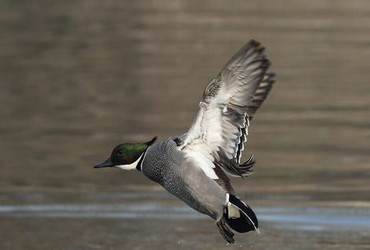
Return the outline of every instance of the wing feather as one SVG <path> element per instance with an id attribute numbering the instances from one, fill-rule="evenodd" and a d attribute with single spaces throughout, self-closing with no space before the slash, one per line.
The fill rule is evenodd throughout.
<path id="1" fill-rule="evenodd" d="M 215 166 L 220 166 L 227 174 L 235 176 L 245 176 L 251 173 L 251 168 L 254 162 L 252 157 L 244 163 L 240 165 L 240 159 L 244 148 L 244 144 L 247 139 L 249 122 L 268 94 L 274 81 L 272 73 L 267 73 L 270 64 L 268 59 L 264 56 L 264 49 L 257 41 L 250 41 L 237 52 L 226 65 L 216 78 L 211 81 L 206 87 L 203 93 L 203 97 L 199 105 L 199 110 L 196 118 L 181 144 L 179 145 L 180 149 L 184 151 L 187 157 L 191 158 L 211 179 L 217 179 L 218 176 L 214 170 Z"/>

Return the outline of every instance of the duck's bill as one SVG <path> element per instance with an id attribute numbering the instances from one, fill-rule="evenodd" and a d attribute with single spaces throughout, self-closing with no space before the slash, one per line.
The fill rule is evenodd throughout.
<path id="1" fill-rule="evenodd" d="M 109 167 L 113 167 L 114 165 L 109 157 L 108 159 L 94 166 L 94 168 L 102 168 Z"/>

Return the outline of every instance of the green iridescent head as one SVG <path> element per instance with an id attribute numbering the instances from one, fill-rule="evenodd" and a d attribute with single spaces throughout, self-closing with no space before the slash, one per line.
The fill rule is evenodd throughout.
<path id="1" fill-rule="evenodd" d="M 152 138 L 154 139 L 144 143 L 125 143 L 117 145 L 113 150 L 110 157 L 106 160 L 94 166 L 94 168 L 117 167 L 127 170 L 136 169 L 140 170 L 138 163 L 142 159 L 147 148 L 151 145 L 156 141 L 157 137 Z"/>

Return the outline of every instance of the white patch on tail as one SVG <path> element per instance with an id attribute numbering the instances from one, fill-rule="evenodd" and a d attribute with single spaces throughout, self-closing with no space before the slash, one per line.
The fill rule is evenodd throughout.
<path id="1" fill-rule="evenodd" d="M 228 205 L 228 217 L 229 219 L 233 219 L 240 218 L 240 212 L 238 207 L 237 207 L 233 204 L 229 202 L 228 201 L 227 207 Z"/>

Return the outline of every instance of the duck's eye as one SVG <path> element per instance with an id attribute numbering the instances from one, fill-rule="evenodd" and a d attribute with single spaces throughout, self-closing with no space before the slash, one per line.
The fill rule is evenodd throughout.
<path id="1" fill-rule="evenodd" d="M 121 151 L 120 149 L 118 152 L 119 155 L 122 155 L 123 153 L 122 149 Z"/>

